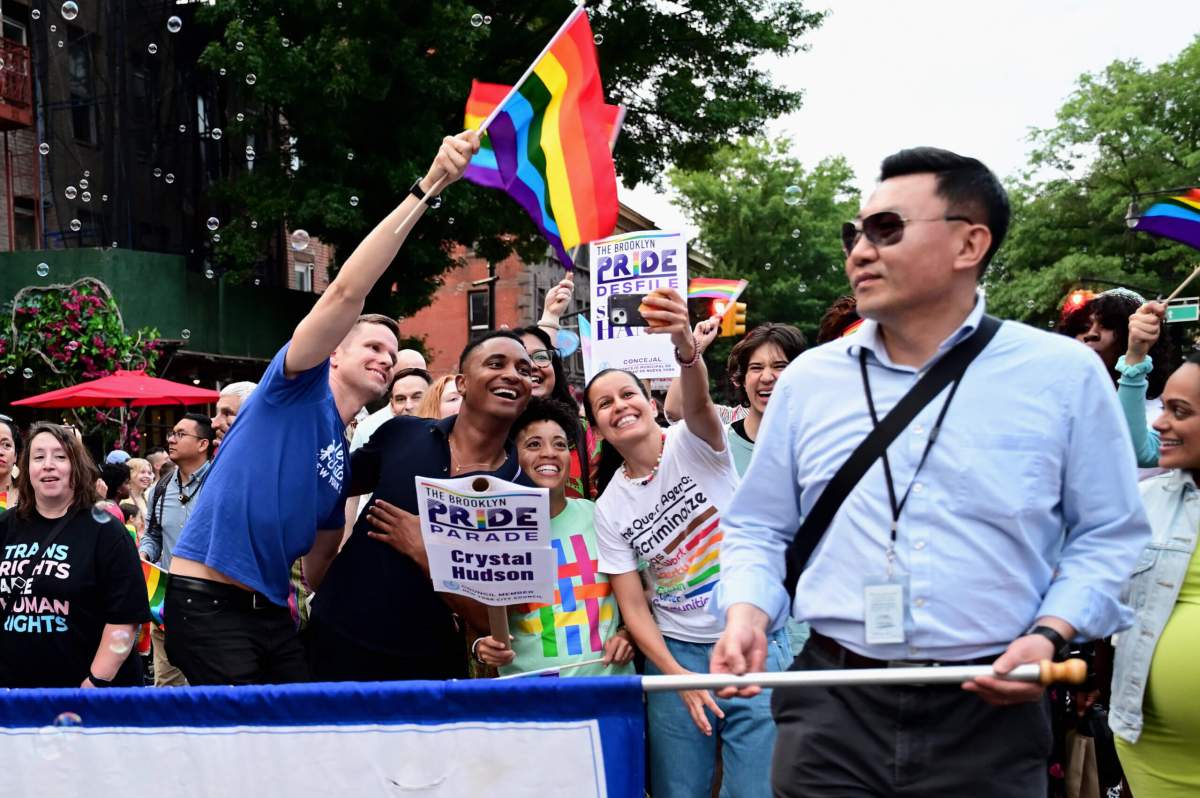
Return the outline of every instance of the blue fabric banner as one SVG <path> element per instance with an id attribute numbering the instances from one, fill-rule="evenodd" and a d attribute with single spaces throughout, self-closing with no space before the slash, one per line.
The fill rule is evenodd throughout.
<path id="1" fill-rule="evenodd" d="M 172 795 L 263 794 L 356 794 L 361 789 L 375 795 L 381 787 L 432 796 L 495 795 L 538 795 L 641 798 L 644 784 L 643 694 L 637 677 L 324 684 L 166 689 L 16 690 L 0 693 L 0 771 L 14 794 L 71 794 L 85 783 L 90 796 L 121 796 L 161 789 Z"/>

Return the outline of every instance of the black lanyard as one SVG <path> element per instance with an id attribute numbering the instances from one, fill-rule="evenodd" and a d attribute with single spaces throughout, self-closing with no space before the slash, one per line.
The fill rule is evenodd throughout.
<path id="1" fill-rule="evenodd" d="M 898 520 L 921 470 L 935 442 L 946 414 L 961 381 L 961 374 L 951 385 L 948 397 L 938 415 L 934 425 L 929 434 L 926 445 L 909 484 L 901 500 L 897 502 L 895 488 L 889 460 L 886 450 L 882 454 L 885 478 L 892 514 L 888 555 L 890 566 L 897 537 Z M 874 427 L 878 426 L 879 422 L 872 396 L 867 369 L 867 351 L 864 346 L 860 351 L 860 367 L 864 390 Z"/>

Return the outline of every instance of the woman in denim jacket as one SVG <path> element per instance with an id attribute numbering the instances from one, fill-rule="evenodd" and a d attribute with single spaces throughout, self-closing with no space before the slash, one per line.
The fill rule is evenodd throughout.
<path id="1" fill-rule="evenodd" d="M 1195 554 L 1200 521 L 1200 494 L 1195 477 L 1200 471 L 1200 353 L 1195 353 L 1170 378 L 1163 393 L 1164 411 L 1153 425 L 1160 438 L 1159 465 L 1171 471 L 1141 482 L 1142 496 L 1154 535 L 1136 564 L 1124 597 L 1136 612 L 1135 622 L 1117 641 L 1109 723 L 1117 738 L 1118 753 L 1133 792 L 1137 797 L 1200 796 L 1200 681 L 1193 675 L 1200 655 L 1200 559 Z"/>

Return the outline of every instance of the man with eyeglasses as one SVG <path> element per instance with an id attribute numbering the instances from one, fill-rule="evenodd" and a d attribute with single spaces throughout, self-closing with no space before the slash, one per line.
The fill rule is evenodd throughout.
<path id="1" fill-rule="evenodd" d="M 767 408 L 753 460 L 726 515 L 717 606 L 728 622 L 711 660 L 712 672 L 762 672 L 767 634 L 792 614 L 813 629 L 793 671 L 987 663 L 1002 675 L 1018 664 L 1062 657 L 1071 643 L 1101 638 L 1129 625 L 1132 612 L 1119 601 L 1120 590 L 1150 532 L 1138 495 L 1133 453 L 1109 378 L 1096 356 L 1077 342 L 1020 324 L 988 320 L 978 282 L 1005 235 L 1009 218 L 1008 196 L 992 172 L 978 160 L 928 147 L 899 152 L 884 161 L 879 185 L 855 220 L 844 225 L 845 268 L 864 323 L 857 333 L 802 353 L 782 374 Z M 774 690 L 772 704 L 778 730 L 772 777 L 776 796 L 828 795 L 1044 796 L 1051 733 L 1042 686 L 980 677 L 960 686 L 872 686 Z M 875 446 L 860 477 L 833 481 L 840 468 L 913 387 L 976 329 L 995 337 L 970 340 L 980 351 L 968 362 L 959 349 L 947 363 L 967 363 L 938 391 L 918 391 L 917 411 L 886 447 Z M 796 577 L 784 581 L 788 545 Z M 753 695 L 758 688 L 728 689 L 722 695 Z M 816 506 L 824 491 L 841 500 Z"/>
<path id="2" fill-rule="evenodd" d="M 210 418 L 201 414 L 188 412 L 177 422 L 167 436 L 167 455 L 175 466 L 174 471 L 155 485 L 148 497 L 148 518 L 139 548 L 141 558 L 166 570 L 170 569 L 173 553 L 186 522 L 193 510 L 210 471 L 214 432 Z M 170 662 L 166 652 L 164 631 L 152 624 L 151 633 L 155 687 L 182 686 L 188 684 L 181 670 Z"/>

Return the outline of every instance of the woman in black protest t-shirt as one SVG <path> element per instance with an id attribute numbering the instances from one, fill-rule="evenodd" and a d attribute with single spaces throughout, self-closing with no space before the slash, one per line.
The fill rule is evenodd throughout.
<path id="1" fill-rule="evenodd" d="M 142 684 L 135 657 L 130 657 L 137 625 L 150 619 L 147 596 L 136 551 L 128 533 L 116 519 L 101 512 L 93 516 L 94 478 L 88 455 L 71 432 L 54 424 L 37 424 L 21 457 L 17 508 L 0 516 L 0 687 L 92 687 Z"/>

